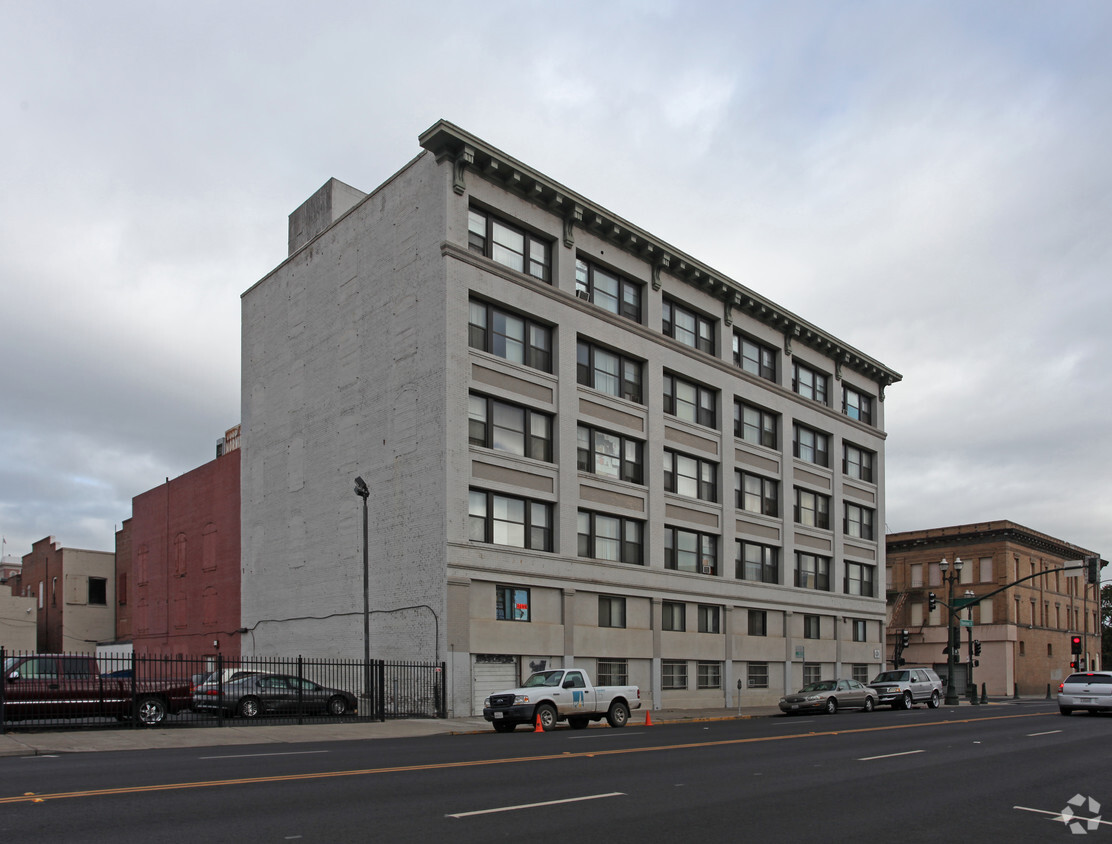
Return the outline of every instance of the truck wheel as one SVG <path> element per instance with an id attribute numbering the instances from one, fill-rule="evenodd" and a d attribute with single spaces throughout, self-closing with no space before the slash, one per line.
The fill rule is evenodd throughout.
<path id="1" fill-rule="evenodd" d="M 913 701 L 911 690 L 904 690 L 901 702 L 901 708 L 908 710 L 912 709 Z"/>
<path id="2" fill-rule="evenodd" d="M 568 719 L 568 723 L 571 728 L 578 730 L 586 728 L 591 720 L 587 717 L 579 716 L 570 716 Z"/>
<path id="3" fill-rule="evenodd" d="M 534 723 L 540 722 L 541 730 L 547 732 L 555 729 L 558 720 L 556 709 L 550 704 L 545 703 L 538 706 L 535 711 Z"/>
<path id="4" fill-rule="evenodd" d="M 609 727 L 616 728 L 624 727 L 628 722 L 630 715 L 628 707 L 626 704 L 620 701 L 616 701 L 611 706 L 606 716 Z"/>
<path id="5" fill-rule="evenodd" d="M 504 721 L 493 721 L 493 726 L 495 731 L 501 733 L 506 733 L 513 732 L 518 724 Z"/>
<path id="6" fill-rule="evenodd" d="M 160 725 L 165 719 L 167 712 L 165 702 L 160 698 L 151 696 L 140 698 L 137 704 L 137 712 L 139 721 L 145 726 L 152 727 Z"/>
<path id="7" fill-rule="evenodd" d="M 932 691 L 930 699 L 928 703 L 928 707 L 932 709 L 937 709 L 940 704 L 940 696 L 937 690 Z"/>
<path id="8" fill-rule="evenodd" d="M 257 718 L 261 713 L 260 701 L 254 697 L 246 697 L 239 702 L 238 707 L 238 714 L 245 718 Z"/>

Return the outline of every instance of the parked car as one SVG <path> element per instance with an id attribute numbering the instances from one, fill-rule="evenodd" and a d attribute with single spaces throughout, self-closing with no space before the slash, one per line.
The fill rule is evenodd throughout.
<path id="1" fill-rule="evenodd" d="M 1060 684 L 1058 698 L 1060 713 L 1068 716 L 1075 710 L 1082 710 L 1092 713 L 1103 711 L 1112 711 L 1112 672 L 1078 672 L 1070 675 Z"/>
<path id="2" fill-rule="evenodd" d="M 781 697 L 779 707 L 784 713 L 791 714 L 816 711 L 833 714 L 841 707 L 854 707 L 870 713 L 874 708 L 877 700 L 876 692 L 858 681 L 851 679 L 836 679 L 809 683 L 796 693 Z"/>
<path id="3" fill-rule="evenodd" d="M 222 683 L 215 681 L 203 683 L 193 691 L 193 707 L 195 711 L 222 711 L 226 715 L 238 715 L 245 718 L 253 718 L 266 714 L 283 714 L 292 713 L 315 714 L 325 713 L 336 716 L 358 712 L 357 698 L 351 693 L 338 689 L 325 687 L 306 679 L 288 675 L 270 674 L 245 674 Z"/>
<path id="4" fill-rule="evenodd" d="M 868 684 L 877 694 L 877 703 L 889 704 L 894 708 L 910 709 L 915 703 L 924 702 L 931 708 L 937 708 L 941 702 L 943 691 L 942 681 L 932 668 L 922 667 L 883 671 Z"/>

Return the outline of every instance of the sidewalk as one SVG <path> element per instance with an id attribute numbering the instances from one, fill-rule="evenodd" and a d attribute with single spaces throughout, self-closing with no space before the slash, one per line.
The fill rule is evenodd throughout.
<path id="1" fill-rule="evenodd" d="M 40 732 L 15 730 L 0 735 L 0 757 L 107 751 L 272 744 L 276 745 L 312 742 L 345 741 L 466 734 L 492 731 L 491 726 L 480 716 L 443 719 L 403 719 L 378 722 L 295 724 L 256 726 L 196 727 L 143 729 L 79 729 Z M 651 710 L 642 709 L 633 711 L 629 727 L 644 727 L 648 717 L 652 726 L 671 724 L 770 717 L 781 713 L 777 706 L 744 707 L 740 712 L 735 708 Z M 1018 703 L 1020 699 L 1000 698 L 987 705 Z M 525 733 L 529 728 L 520 726 L 518 732 Z"/>

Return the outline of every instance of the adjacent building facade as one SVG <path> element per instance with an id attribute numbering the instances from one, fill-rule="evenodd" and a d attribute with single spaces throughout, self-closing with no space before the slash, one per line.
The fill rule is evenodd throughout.
<path id="1" fill-rule="evenodd" d="M 888 598 L 892 609 L 887 654 L 892 658 L 897 640 L 907 628 L 911 645 L 902 654 L 908 665 L 932 665 L 941 676 L 947 674 L 947 637 L 949 588 L 939 564 L 944 557 L 952 574 L 957 558 L 963 561 L 954 584 L 955 605 L 963 604 L 958 617 L 972 624 L 961 626 L 962 637 L 955 682 L 963 693 L 969 682 L 969 642 L 979 642 L 982 649 L 972 673 L 972 684 L 991 695 L 1042 694 L 1049 688 L 1056 693 L 1058 683 L 1071 671 L 1070 663 L 1080 657 L 1091 668 L 1101 668 L 1101 642 L 1099 585 L 1087 584 L 1081 561 L 1095 553 L 1009 521 L 980 523 L 887 535 Z M 1071 654 L 1071 636 L 1081 635 L 1082 655 Z M 928 597 L 934 591 L 938 604 L 932 613 Z"/>
<path id="2" fill-rule="evenodd" d="M 841 675 L 869 679 L 884 663 L 884 392 L 898 373 L 724 275 L 451 124 L 440 121 L 419 138 L 424 151 L 370 195 L 332 180 L 290 217 L 289 258 L 242 296 L 242 540 L 244 653 L 362 656 L 366 577 L 373 656 L 446 660 L 450 711 L 476 713 L 488 691 L 516 684 L 532 667 L 576 664 L 593 672 L 599 683 L 636 683 L 651 707 L 766 704 L 811 679 Z M 367 482 L 369 530 L 364 540 L 356 476 Z"/>

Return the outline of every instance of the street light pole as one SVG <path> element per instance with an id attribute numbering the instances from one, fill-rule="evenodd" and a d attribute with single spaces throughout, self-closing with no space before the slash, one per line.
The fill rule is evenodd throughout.
<path id="1" fill-rule="evenodd" d="M 956 614 L 954 608 L 954 583 L 958 580 L 963 566 L 963 562 L 960 557 L 955 558 L 951 572 L 949 561 L 944 557 L 940 562 L 939 567 L 945 581 L 948 585 L 948 599 L 947 608 L 948 612 L 947 631 L 947 641 L 948 671 L 945 705 L 957 705 L 960 703 L 955 682 L 956 649 L 954 643 L 954 622 Z"/>
<path id="2" fill-rule="evenodd" d="M 369 630 L 369 554 L 368 509 L 369 487 L 361 477 L 357 476 L 354 481 L 355 485 L 354 491 L 362 500 L 363 534 L 362 560 L 363 574 L 363 629 L 364 651 L 364 695 L 367 700 L 371 701 Z"/>

